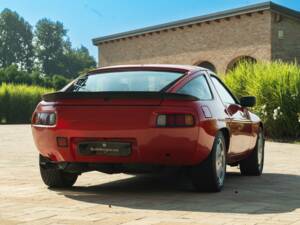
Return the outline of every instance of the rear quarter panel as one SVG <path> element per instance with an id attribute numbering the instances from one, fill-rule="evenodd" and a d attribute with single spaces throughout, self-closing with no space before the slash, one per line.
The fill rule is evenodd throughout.
<path id="1" fill-rule="evenodd" d="M 250 144 L 250 149 L 253 149 L 255 147 L 258 134 L 259 130 L 262 125 L 262 122 L 260 118 L 255 114 L 249 111 L 249 115 L 250 119 L 252 122 L 252 132 Z"/>

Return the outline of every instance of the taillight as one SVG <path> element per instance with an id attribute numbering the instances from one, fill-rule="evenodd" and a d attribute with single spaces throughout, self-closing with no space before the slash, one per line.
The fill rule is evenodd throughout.
<path id="1" fill-rule="evenodd" d="M 54 112 L 36 112 L 33 117 L 32 120 L 32 124 L 35 125 L 41 125 L 52 126 L 56 124 L 56 113 Z"/>
<path id="2" fill-rule="evenodd" d="M 194 126 L 195 123 L 193 115 L 189 114 L 159 114 L 157 118 L 157 127 L 190 127 Z"/>

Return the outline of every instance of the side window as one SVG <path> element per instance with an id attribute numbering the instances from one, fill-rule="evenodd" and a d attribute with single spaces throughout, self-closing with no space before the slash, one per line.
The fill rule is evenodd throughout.
<path id="1" fill-rule="evenodd" d="M 212 76 L 211 77 L 212 81 L 216 89 L 220 96 L 221 100 L 225 103 L 231 104 L 235 104 L 237 103 L 230 93 L 228 91 L 224 86 L 216 77 Z"/>
<path id="2" fill-rule="evenodd" d="M 212 99 L 212 95 L 208 84 L 206 79 L 205 76 L 202 75 L 195 78 L 190 81 L 177 92 L 179 93 L 186 94 L 194 96 L 200 99 L 201 100 L 208 100 Z"/>

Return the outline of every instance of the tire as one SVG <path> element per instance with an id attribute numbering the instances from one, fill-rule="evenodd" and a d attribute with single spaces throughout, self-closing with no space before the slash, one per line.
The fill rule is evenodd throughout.
<path id="1" fill-rule="evenodd" d="M 78 177 L 78 174 L 71 173 L 67 173 L 60 169 L 55 165 L 51 165 L 51 162 L 46 158 L 40 155 L 39 161 L 40 171 L 41 176 L 43 181 L 48 187 L 53 188 L 65 188 L 73 186 L 76 181 Z"/>
<path id="2" fill-rule="evenodd" d="M 256 143 L 255 147 L 252 152 L 250 156 L 240 162 L 240 170 L 242 175 L 249 176 L 259 176 L 262 174 L 264 162 L 264 144 L 265 146 L 264 134 L 262 128 L 260 128 L 258 134 Z"/>
<path id="3" fill-rule="evenodd" d="M 191 168 L 191 178 L 195 188 L 198 191 L 218 192 L 223 189 L 226 172 L 226 147 L 224 137 L 222 132 L 218 132 L 215 138 L 212 150 L 209 156 L 205 161 L 198 165 Z"/>

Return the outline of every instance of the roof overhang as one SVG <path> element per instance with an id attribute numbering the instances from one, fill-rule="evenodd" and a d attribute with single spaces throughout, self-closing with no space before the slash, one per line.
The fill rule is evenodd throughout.
<path id="1" fill-rule="evenodd" d="M 218 20 L 230 17 L 236 16 L 268 10 L 282 14 L 284 14 L 295 18 L 300 19 L 300 12 L 293 10 L 271 2 L 264 2 L 260 3 L 243 7 L 233 9 L 205 15 L 176 21 L 162 24 L 143 28 L 129 31 L 115 34 L 96 38 L 92 39 L 93 45 L 98 45 L 104 42 L 106 42 L 126 38 L 135 36 L 144 35 L 148 33 L 158 32 L 163 30 L 174 29 L 195 24 L 214 20 Z"/>

